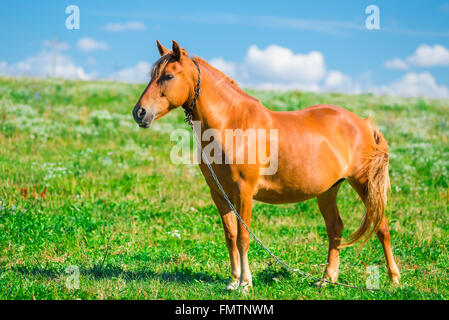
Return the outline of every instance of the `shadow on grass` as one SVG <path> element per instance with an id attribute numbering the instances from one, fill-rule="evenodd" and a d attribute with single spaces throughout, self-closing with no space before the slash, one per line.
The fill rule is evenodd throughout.
<path id="1" fill-rule="evenodd" d="M 274 284 L 272 283 L 274 282 L 280 281 L 283 279 L 290 279 L 293 275 L 292 273 L 284 268 L 279 267 L 274 264 L 270 263 L 267 267 L 262 270 L 259 271 L 255 276 L 258 280 L 260 282 L 266 285 Z"/>
<path id="2" fill-rule="evenodd" d="M 162 280 L 167 282 L 188 283 L 196 282 L 217 283 L 221 283 L 226 281 L 226 279 L 217 275 L 211 275 L 201 272 L 196 272 L 184 267 L 177 267 L 172 271 L 157 272 L 150 270 L 132 271 L 128 271 L 116 266 L 102 266 L 96 265 L 90 268 L 80 268 L 80 275 L 92 277 L 95 279 L 109 279 L 120 278 L 126 281 L 142 281 L 156 279 Z M 10 269 L 11 271 L 19 273 L 26 276 L 37 277 L 45 277 L 53 279 L 69 276 L 64 270 L 58 270 L 39 266 L 27 267 L 21 266 Z"/>

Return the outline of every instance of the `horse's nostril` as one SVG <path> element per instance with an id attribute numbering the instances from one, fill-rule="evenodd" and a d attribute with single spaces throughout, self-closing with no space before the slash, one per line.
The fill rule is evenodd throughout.
<path id="1" fill-rule="evenodd" d="M 144 117 L 146 113 L 145 109 L 143 108 L 139 108 L 137 111 L 137 116 L 139 120 L 142 120 Z"/>

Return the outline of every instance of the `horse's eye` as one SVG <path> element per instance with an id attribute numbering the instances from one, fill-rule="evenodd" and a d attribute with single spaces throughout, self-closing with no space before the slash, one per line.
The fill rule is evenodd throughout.
<path id="1" fill-rule="evenodd" d="M 170 74 L 166 74 L 164 77 L 164 80 L 170 80 L 174 78 L 174 75 Z"/>

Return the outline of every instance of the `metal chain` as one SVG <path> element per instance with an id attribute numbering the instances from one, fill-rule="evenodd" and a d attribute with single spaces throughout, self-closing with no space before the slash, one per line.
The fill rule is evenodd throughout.
<path id="1" fill-rule="evenodd" d="M 324 278 L 319 278 L 311 275 L 299 269 L 290 267 L 288 264 L 281 260 L 267 248 L 257 236 L 252 232 L 239 214 L 234 205 L 230 200 L 222 186 L 211 165 L 208 158 L 205 154 L 196 132 L 193 126 L 192 118 L 193 112 L 200 90 L 201 78 L 200 79 L 201 71 L 196 61 L 192 59 L 198 70 L 198 82 L 195 91 L 193 102 L 189 108 L 184 108 L 186 116 L 185 122 L 189 123 L 191 127 L 197 144 L 200 149 L 202 158 L 206 164 L 216 184 L 230 208 L 234 213 L 239 221 L 256 242 L 279 264 L 285 268 L 306 278 L 323 283 L 323 282 L 344 287 L 369 291 L 379 291 L 379 289 L 362 287 L 355 286 L 337 282 L 333 282 Z"/>

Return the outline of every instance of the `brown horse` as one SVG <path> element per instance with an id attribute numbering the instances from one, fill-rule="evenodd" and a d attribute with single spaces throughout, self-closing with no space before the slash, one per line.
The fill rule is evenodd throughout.
<path id="1" fill-rule="evenodd" d="M 333 282 L 337 280 L 339 268 L 339 249 L 362 239 L 366 242 L 375 231 L 383 247 L 390 278 L 394 283 L 399 283 L 400 275 L 392 254 L 388 223 L 384 214 L 389 183 L 388 166 L 388 146 L 383 136 L 369 120 L 364 120 L 346 109 L 329 105 L 318 105 L 291 112 L 276 112 L 267 109 L 256 99 L 243 92 L 235 82 L 200 58 L 190 58 L 185 50 L 174 41 L 171 51 L 156 42 L 161 58 L 154 64 L 150 81 L 133 110 L 134 120 L 142 127 L 147 128 L 156 120 L 178 106 L 188 109 L 194 101 L 193 120 L 201 121 L 201 130 L 214 129 L 224 136 L 225 129 L 278 129 L 278 143 L 277 171 L 269 176 L 261 174 L 262 163 L 239 163 L 233 162 L 221 164 L 213 163 L 212 167 L 226 192 L 246 224 L 250 226 L 253 199 L 268 203 L 286 203 L 299 202 L 316 197 L 326 225 L 329 242 L 328 260 L 323 276 Z M 232 271 L 231 280 L 226 289 L 234 290 L 240 286 L 246 290 L 253 284 L 248 261 L 249 235 L 241 223 L 237 223 L 234 215 L 204 163 L 200 163 L 200 168 L 209 186 L 212 198 L 222 218 Z M 337 206 L 337 194 L 343 180 L 348 181 L 358 194 L 366 207 L 365 215 L 359 229 L 352 234 L 347 243 L 341 244 L 343 224 Z M 227 156 L 225 142 L 218 140 L 218 144 Z M 231 158 L 237 157 L 242 148 L 234 148 Z M 199 84 L 201 90 L 197 100 L 195 96 Z"/>

